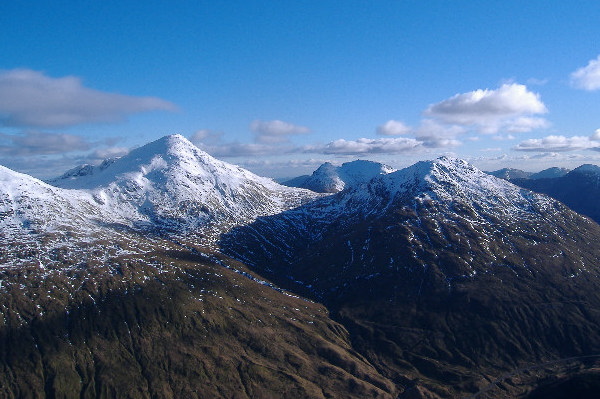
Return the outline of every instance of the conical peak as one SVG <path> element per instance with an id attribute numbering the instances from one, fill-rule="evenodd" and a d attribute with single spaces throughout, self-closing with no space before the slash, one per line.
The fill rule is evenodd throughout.
<path id="1" fill-rule="evenodd" d="M 208 154 L 200 149 L 183 136 L 179 134 L 174 134 L 165 136 L 153 142 L 147 144 L 132 151 L 132 152 L 142 152 L 151 155 L 173 155 L 175 156 L 188 154 L 192 153 L 198 156 L 208 156 Z"/>
<path id="2" fill-rule="evenodd" d="M 313 173 L 314 175 L 318 175 L 324 173 L 330 173 L 336 171 L 338 167 L 334 165 L 330 162 L 325 162 L 316 169 Z"/>

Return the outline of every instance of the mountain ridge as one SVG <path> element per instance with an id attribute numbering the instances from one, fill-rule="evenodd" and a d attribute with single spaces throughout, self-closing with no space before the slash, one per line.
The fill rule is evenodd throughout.
<path id="1" fill-rule="evenodd" d="M 443 397 L 465 396 L 465 392 L 476 393 L 483 382 L 480 375 L 496 375 L 524 364 L 598 353 L 600 336 L 592 327 L 600 320 L 591 310 L 600 304 L 597 292 L 600 288 L 599 248 L 580 244 L 600 238 L 600 225 L 569 210 L 560 202 L 483 173 L 463 160 L 441 158 L 433 161 L 423 161 L 397 172 L 375 178 L 367 185 L 340 192 L 278 215 L 260 218 L 248 226 L 236 228 L 223 236 L 221 243 L 226 253 L 245 262 L 255 271 L 270 278 L 277 284 L 324 303 L 351 333 L 355 346 L 387 375 L 401 375 L 420 379 L 426 388 Z M 545 303 L 561 304 L 546 308 L 536 305 Z M 562 325 L 572 326 L 566 332 Z"/>

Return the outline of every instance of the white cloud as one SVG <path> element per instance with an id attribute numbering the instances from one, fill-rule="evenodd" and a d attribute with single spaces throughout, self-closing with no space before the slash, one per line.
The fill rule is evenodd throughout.
<path id="1" fill-rule="evenodd" d="M 415 137 L 422 142 L 425 147 L 434 148 L 450 148 L 459 146 L 462 143 L 456 138 L 465 133 L 465 129 L 463 127 L 454 125 L 444 125 L 430 119 L 424 119 L 421 124 L 417 129 L 415 133 Z"/>
<path id="2" fill-rule="evenodd" d="M 256 141 L 259 143 L 280 143 L 288 141 L 288 136 L 292 135 L 305 134 L 310 132 L 309 128 L 304 126 L 296 125 L 284 121 L 278 120 L 265 121 L 255 120 L 250 124 L 250 128 L 256 135 Z"/>
<path id="3" fill-rule="evenodd" d="M 600 142 L 598 142 L 597 132 L 590 136 L 576 136 L 568 137 L 560 135 L 553 135 L 538 139 L 532 139 L 524 140 L 512 149 L 519 151 L 544 152 L 561 152 L 588 149 L 596 149 L 600 148 Z"/>
<path id="4" fill-rule="evenodd" d="M 411 127 L 407 126 L 403 122 L 394 120 L 390 120 L 382 125 L 377 127 L 377 134 L 391 136 L 408 134 L 412 131 Z"/>
<path id="5" fill-rule="evenodd" d="M 92 152 L 88 157 L 91 162 L 100 161 L 113 158 L 119 158 L 126 155 L 130 152 L 130 149 L 125 147 L 107 147 L 109 148 L 98 149 Z"/>
<path id="6" fill-rule="evenodd" d="M 233 157 L 254 156 L 258 156 L 278 154 L 282 154 L 290 151 L 290 149 L 286 146 L 256 143 L 248 143 L 230 142 L 228 143 L 222 143 L 211 145 L 201 145 L 200 148 L 212 155 L 216 157 Z"/>
<path id="7" fill-rule="evenodd" d="M 550 126 L 550 124 L 546 119 L 537 117 L 528 117 L 524 116 L 509 120 L 508 120 L 504 126 L 504 130 L 513 133 L 521 133 L 543 128 L 546 128 Z"/>
<path id="8" fill-rule="evenodd" d="M 74 151 L 84 151 L 90 149 L 91 146 L 89 142 L 85 140 L 80 136 L 61 133 L 50 133 L 35 131 L 28 131 L 15 135 L 4 134 L 0 133 L 0 153 L 6 156 L 14 157 L 19 156 L 62 154 Z"/>
<path id="9" fill-rule="evenodd" d="M 201 145 L 205 144 L 207 145 L 220 143 L 222 139 L 224 132 L 218 132 L 207 129 L 201 129 L 192 134 L 189 139 L 191 142 L 197 145 Z"/>
<path id="10" fill-rule="evenodd" d="M 63 127 L 87 123 L 108 122 L 115 122 L 125 119 L 129 114 L 158 110 L 166 110 L 171 111 L 176 109 L 174 104 L 155 97 L 137 97 L 99 91 L 84 87 L 80 79 L 73 76 L 58 78 L 48 77 L 41 72 L 25 69 L 16 69 L 0 72 L 0 124 L 7 126 L 28 127 Z"/>
<path id="11" fill-rule="evenodd" d="M 570 75 L 572 85 L 577 88 L 585 90 L 592 91 L 600 89 L 600 54 L 596 59 L 590 60 L 588 64 L 584 67 L 579 68 Z"/>
<path id="12" fill-rule="evenodd" d="M 533 129 L 546 126 L 547 122 L 541 118 L 532 118 L 531 115 L 547 113 L 547 109 L 541 100 L 539 95 L 528 90 L 524 84 L 508 83 L 495 90 L 481 89 L 466 93 L 456 95 L 446 100 L 429 106 L 425 111 L 425 115 L 434 117 L 445 123 L 463 126 L 473 126 L 483 133 L 491 134 L 496 133 L 501 129 L 506 129 L 510 131 L 529 131 Z"/>
<path id="13" fill-rule="evenodd" d="M 304 147 L 304 152 L 311 153 L 333 154 L 342 155 L 377 154 L 398 154 L 411 152 L 422 148 L 423 144 L 421 141 L 411 138 L 382 138 L 378 139 L 362 138 L 355 140 L 351 140 L 339 139 L 331 142 L 325 145 L 316 145 Z"/>

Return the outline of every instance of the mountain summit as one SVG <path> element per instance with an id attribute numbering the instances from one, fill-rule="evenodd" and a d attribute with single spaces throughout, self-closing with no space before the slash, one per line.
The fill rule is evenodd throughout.
<path id="1" fill-rule="evenodd" d="M 344 163 L 340 166 L 336 166 L 329 162 L 323 164 L 309 176 L 302 176 L 288 181 L 283 184 L 290 186 L 309 189 L 316 192 L 325 193 L 335 193 L 343 190 L 347 188 L 367 182 L 376 176 L 393 172 L 395 169 L 383 164 L 377 162 L 362 160 L 358 160 L 350 162 Z"/>
<path id="2" fill-rule="evenodd" d="M 88 174 L 67 174 L 61 179 L 54 180 L 53 184 L 59 187 L 82 190 L 92 193 L 98 203 L 125 218 L 135 216 L 134 223 L 154 226 L 159 225 L 164 229 L 192 230 L 210 225 L 245 222 L 262 215 L 273 214 L 297 205 L 316 196 L 308 191 L 282 186 L 267 178 L 260 177 L 244 169 L 216 159 L 198 148 L 181 135 L 171 135 L 133 150 L 127 155 Z"/>

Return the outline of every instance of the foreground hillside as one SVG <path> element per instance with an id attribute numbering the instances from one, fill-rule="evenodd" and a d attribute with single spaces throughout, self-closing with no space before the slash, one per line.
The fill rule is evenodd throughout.
<path id="1" fill-rule="evenodd" d="M 163 242 L 163 249 L 137 256 L 118 257 L 99 267 L 41 276 L 35 266 L 2 272 L 0 344 L 0 396 L 7 398 L 39 397 L 124 398 L 216 398 L 221 397 L 254 398 L 288 397 L 293 398 L 315 397 L 393 398 L 396 388 L 351 347 L 346 329 L 328 318 L 328 311 L 323 306 L 282 292 L 251 278 L 242 265 L 184 250 Z"/>

